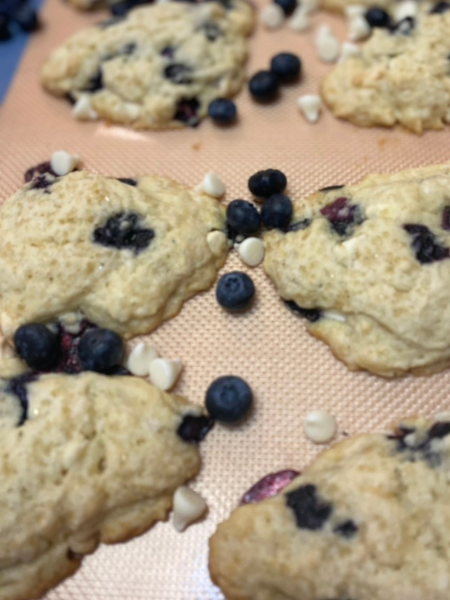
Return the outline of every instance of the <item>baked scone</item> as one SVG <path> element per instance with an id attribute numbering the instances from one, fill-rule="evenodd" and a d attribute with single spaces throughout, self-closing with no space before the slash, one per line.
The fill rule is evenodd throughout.
<path id="1" fill-rule="evenodd" d="M 13 380 L 0 382 L 0 473 L 2 484 L 0 491 L 0 600 L 28 600 L 38 598 L 47 590 L 78 569 L 84 555 L 93 552 L 100 542 L 109 543 L 121 542 L 143 533 L 157 521 L 167 519 L 174 490 L 199 472 L 200 461 L 194 425 L 205 425 L 207 420 L 199 407 L 191 405 L 179 397 L 157 390 L 141 379 L 132 377 L 108 377 L 91 372 L 78 375 L 44 375 L 36 379 L 26 375 Z"/>
<path id="2" fill-rule="evenodd" d="M 417 19 L 409 18 L 399 23 L 394 30 L 384 29 L 374 29 L 372 36 L 362 47 L 360 55 L 350 57 L 340 64 L 336 65 L 323 81 L 321 91 L 326 103 L 336 116 L 360 126 L 384 126 L 389 127 L 399 124 L 419 135 L 427 129 L 441 129 L 450 122 L 450 88 L 449 67 L 450 39 L 448 35 L 450 24 L 450 12 L 430 14 L 431 7 L 428 3 Z"/>
<path id="3" fill-rule="evenodd" d="M 57 178 L 47 174 L 38 175 L 5 202 L 0 209 L 0 324 L 3 335 L 10 339 L 20 324 L 33 322 L 50 323 L 67 313 L 79 313 L 97 326 L 112 329 L 126 338 L 152 330 L 164 320 L 175 315 L 187 299 L 211 286 L 226 258 L 228 247 L 225 232 L 219 237 L 220 244 L 208 245 L 208 234 L 214 231 L 225 231 L 224 207 L 215 199 L 170 180 L 158 177 L 119 180 L 81 171 Z"/>
<path id="4" fill-rule="evenodd" d="M 89 105 L 92 116 L 138 128 L 165 129 L 189 125 L 194 126 L 206 115 L 209 103 L 215 98 L 232 96 L 238 92 L 245 79 L 244 67 L 248 52 L 246 38 L 252 29 L 254 17 L 252 8 L 244 0 L 232 0 L 223 4 L 217 1 L 198 3 L 173 2 L 136 8 L 123 17 L 80 31 L 53 52 L 43 65 L 41 79 L 45 88 L 54 94 Z"/>
<path id="5" fill-rule="evenodd" d="M 288 231 L 276 230 L 267 231 L 264 236 L 266 249 L 264 268 L 283 300 L 304 318 L 309 332 L 326 342 L 336 356 L 345 362 L 350 369 L 364 369 L 386 377 L 398 376 L 409 371 L 420 374 L 441 370 L 450 365 L 450 306 L 447 297 L 450 283 L 450 164 L 408 170 L 390 175 L 371 175 L 356 185 L 331 187 L 294 202 L 294 212 Z"/>
<path id="6" fill-rule="evenodd" d="M 220 525 L 210 541 L 210 570 L 212 578 L 230 600 L 449 600 L 450 578 L 450 422 L 415 419 L 401 423 L 393 434 L 367 434 L 345 440 L 319 456 L 317 460 L 277 496 L 264 501 L 239 507 Z"/>

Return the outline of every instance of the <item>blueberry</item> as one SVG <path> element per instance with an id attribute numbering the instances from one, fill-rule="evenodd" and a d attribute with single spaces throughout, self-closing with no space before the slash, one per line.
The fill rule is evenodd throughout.
<path id="1" fill-rule="evenodd" d="M 444 207 L 442 215 L 441 225 L 444 230 L 450 230 L 450 205 L 449 207 L 448 205 Z"/>
<path id="2" fill-rule="evenodd" d="M 197 416 L 188 414 L 184 416 L 183 420 L 179 426 L 177 432 L 178 436 L 185 442 L 195 442 L 197 443 L 203 441 L 208 433 L 214 427 L 214 421 L 209 417 L 203 415 Z"/>
<path id="3" fill-rule="evenodd" d="M 426 264 L 442 260 L 449 257 L 450 253 L 449 249 L 440 245 L 436 237 L 425 225 L 417 224 L 407 224 L 402 227 L 412 238 L 412 248 L 418 261 L 423 264 Z"/>
<path id="4" fill-rule="evenodd" d="M 450 10 L 450 3 L 445 1 L 440 1 L 434 5 L 430 11 L 430 14 L 441 14 L 449 10 Z"/>
<path id="5" fill-rule="evenodd" d="M 440 439 L 450 434 L 450 422 L 435 422 L 428 432 L 429 439 L 433 439 L 435 438 Z"/>
<path id="6" fill-rule="evenodd" d="M 236 376 L 224 376 L 216 379 L 209 387 L 206 393 L 206 399 L 205 404 L 208 411 L 212 418 L 221 421 L 229 423 L 234 423 L 241 420 L 247 414 L 251 407 L 253 399 L 252 391 L 248 384 L 242 379 Z"/>
<path id="7" fill-rule="evenodd" d="M 263 225 L 267 228 L 271 228 L 284 229 L 288 227 L 293 213 L 293 206 L 290 198 L 280 193 L 271 196 L 265 201 L 261 210 L 261 220 Z"/>
<path id="8" fill-rule="evenodd" d="M 214 41 L 219 37 L 222 35 L 222 31 L 216 24 L 211 22 L 206 22 L 202 27 L 203 32 L 204 31 L 205 35 L 209 41 Z"/>
<path id="9" fill-rule="evenodd" d="M 183 99 L 178 102 L 174 116 L 174 120 L 179 121 L 191 127 L 197 127 L 200 122 L 198 115 L 198 110 L 200 106 L 199 101 L 195 98 L 190 99 Z"/>
<path id="10" fill-rule="evenodd" d="M 294 232 L 306 229 L 311 224 L 312 220 L 310 219 L 304 219 L 302 220 L 291 224 L 284 230 L 287 232 Z"/>
<path id="11" fill-rule="evenodd" d="M 297 6 L 297 0 L 274 0 L 274 3 L 280 6 L 285 14 L 287 16 L 291 15 L 294 11 Z"/>
<path id="12" fill-rule="evenodd" d="M 216 298 L 219 304 L 224 308 L 231 311 L 239 311 L 248 308 L 252 302 L 255 294 L 255 288 L 252 279 L 244 273 L 235 271 L 224 275 L 219 280 L 216 290 Z"/>
<path id="13" fill-rule="evenodd" d="M 165 57 L 168 58 L 172 59 L 174 57 L 175 53 L 175 49 L 174 47 L 169 45 L 170 46 L 166 46 L 161 50 L 160 54 Z"/>
<path id="14" fill-rule="evenodd" d="M 325 206 L 320 210 L 321 214 L 325 216 L 329 222 L 333 230 L 341 236 L 348 235 L 352 232 L 352 226 L 361 224 L 365 219 L 359 206 L 355 204 L 351 204 L 350 199 L 346 197 L 340 197 Z"/>
<path id="15" fill-rule="evenodd" d="M 276 169 L 265 169 L 267 170 L 259 171 L 251 176 L 248 182 L 248 186 L 251 193 L 255 196 L 261 198 L 267 198 L 277 193 L 282 193 L 285 189 L 287 185 L 287 179 L 283 172 Z"/>
<path id="16" fill-rule="evenodd" d="M 34 373 L 26 373 L 10 380 L 7 387 L 7 391 L 15 395 L 19 400 L 21 407 L 21 414 L 17 426 L 18 427 L 22 426 L 28 418 L 28 412 L 29 402 L 27 388 L 27 384 L 37 379 L 37 375 Z"/>
<path id="17" fill-rule="evenodd" d="M 274 99 L 277 95 L 279 83 L 275 74 L 270 71 L 262 70 L 254 74 L 251 78 L 248 85 L 249 86 L 249 90 L 253 98 L 257 100 L 266 101 Z"/>
<path id="18" fill-rule="evenodd" d="M 413 30 L 414 30 L 415 26 L 415 21 L 414 17 L 409 16 L 401 20 L 391 27 L 391 33 L 396 34 L 406 35 L 410 35 Z"/>
<path id="19" fill-rule="evenodd" d="M 386 11 L 379 7 L 373 6 L 368 9 L 365 13 L 365 18 L 370 27 L 375 28 L 391 28 L 391 20 L 390 16 Z"/>
<path id="20" fill-rule="evenodd" d="M 358 530 L 358 526 L 354 522 L 353 520 L 347 520 L 334 527 L 333 532 L 347 539 L 352 537 L 356 534 Z"/>
<path id="21" fill-rule="evenodd" d="M 294 312 L 298 313 L 302 317 L 311 322 L 315 322 L 319 320 L 322 316 L 320 310 L 316 308 L 308 309 L 310 308 L 304 308 L 298 305 L 292 300 L 285 301 L 286 305 Z"/>
<path id="22" fill-rule="evenodd" d="M 25 182 L 27 183 L 40 176 L 40 175 L 49 174 L 56 177 L 56 175 L 53 171 L 51 167 L 51 162 L 47 161 L 38 164 L 30 168 L 25 172 L 24 177 Z"/>
<path id="23" fill-rule="evenodd" d="M 110 10 L 113 15 L 118 16 L 122 16 L 128 13 L 128 11 L 132 9 L 137 6 L 144 4 L 148 4 L 148 0 L 125 0 L 118 2 L 110 4 Z"/>
<path id="24" fill-rule="evenodd" d="M 0 15 L 0 41 L 5 41 L 11 38 L 11 34 L 9 28 L 9 23 L 8 19 L 4 16 Z"/>
<path id="25" fill-rule="evenodd" d="M 192 71 L 191 67 L 188 66 L 181 63 L 174 63 L 169 65 L 164 68 L 164 76 L 175 84 L 179 85 L 188 84 L 192 83 L 192 79 L 191 75 Z"/>
<path id="26" fill-rule="evenodd" d="M 127 178 L 118 178 L 117 180 L 127 185 L 131 186 L 136 187 L 138 183 L 135 179 Z"/>
<path id="27" fill-rule="evenodd" d="M 293 510 L 297 526 L 301 529 L 317 530 L 321 529 L 332 513 L 333 507 L 331 503 L 327 502 L 318 496 L 316 486 L 311 484 L 307 484 L 287 493 L 285 497 L 287 506 Z"/>
<path id="28" fill-rule="evenodd" d="M 250 236 L 256 234 L 260 227 L 261 219 L 258 211 L 253 204 L 243 200 L 237 199 L 239 200 L 233 200 L 227 207 L 226 217 L 228 226 L 237 233 L 246 236 Z"/>
<path id="29" fill-rule="evenodd" d="M 141 216 L 135 213 L 131 213 L 120 212 L 110 217 L 103 226 L 96 228 L 93 235 L 94 242 L 107 247 L 112 247 L 120 250 L 125 249 L 133 250 L 136 255 L 148 247 L 155 235 L 152 229 L 141 227 L 139 223 Z"/>
<path id="30" fill-rule="evenodd" d="M 237 115 L 237 111 L 235 103 L 231 100 L 224 98 L 217 98 L 210 103 L 208 107 L 208 115 L 216 122 L 222 124 L 227 124 L 231 123 L 235 120 Z"/>
<path id="31" fill-rule="evenodd" d="M 83 91 L 94 92 L 99 90 L 103 88 L 102 72 L 100 67 L 95 74 L 91 76 L 83 88 Z"/>
<path id="32" fill-rule="evenodd" d="M 29 5 L 25 4 L 16 11 L 13 15 L 13 20 L 16 21 L 19 26 L 23 31 L 28 32 L 36 31 L 39 27 L 39 23 L 36 11 Z"/>
<path id="33" fill-rule="evenodd" d="M 119 364 L 123 354 L 123 344 L 119 335 L 113 331 L 106 329 L 93 329 L 85 333 L 81 338 L 78 347 L 78 356 L 83 370 L 100 372 L 104 372 Z"/>
<path id="34" fill-rule="evenodd" d="M 275 74 L 280 82 L 288 82 L 297 80 L 301 73 L 301 61 L 299 57 L 294 54 L 286 52 L 282 52 L 274 56 L 271 60 L 271 72 Z"/>
<path id="35" fill-rule="evenodd" d="M 48 370 L 55 366 L 58 360 L 59 348 L 59 343 L 58 336 L 51 332 L 45 325 L 37 323 L 31 323 L 20 326 L 16 331 L 14 337 L 14 343 L 18 354 L 32 369 L 41 370 Z"/>

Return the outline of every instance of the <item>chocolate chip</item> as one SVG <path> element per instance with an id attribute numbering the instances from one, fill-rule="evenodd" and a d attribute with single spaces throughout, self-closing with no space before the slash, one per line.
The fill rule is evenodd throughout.
<path id="1" fill-rule="evenodd" d="M 412 237 L 412 248 L 418 261 L 423 264 L 427 264 L 445 259 L 449 257 L 450 253 L 449 249 L 440 245 L 435 235 L 425 225 L 417 224 L 405 224 L 403 227 L 406 232 Z"/>
<path id="2" fill-rule="evenodd" d="M 284 300 L 285 304 L 293 311 L 298 313 L 301 316 L 311 322 L 317 322 L 321 317 L 321 310 L 314 308 L 310 309 L 301 307 L 292 300 L 288 301 Z"/>
<path id="3" fill-rule="evenodd" d="M 208 433 L 214 427 L 214 420 L 209 417 L 201 415 L 201 416 L 190 415 L 186 415 L 178 428 L 177 433 L 180 438 L 187 442 L 199 442 L 203 441 Z"/>
<path id="4" fill-rule="evenodd" d="M 333 532 L 347 539 L 352 537 L 358 532 L 358 527 L 353 520 L 346 520 L 336 526 L 333 530 Z"/>
<path id="5" fill-rule="evenodd" d="M 290 492 L 285 495 L 287 506 L 293 510 L 297 526 L 302 529 L 317 530 L 321 529 L 333 512 L 333 505 L 319 497 L 316 486 L 311 484 L 307 484 L 296 489 Z"/>
<path id="6" fill-rule="evenodd" d="M 132 249 L 136 255 L 148 247 L 155 235 L 152 229 L 141 227 L 138 222 L 143 218 L 135 213 L 127 212 L 119 212 L 109 218 L 104 225 L 95 229 L 93 235 L 94 242 L 107 247 L 112 247 L 118 249 Z"/>

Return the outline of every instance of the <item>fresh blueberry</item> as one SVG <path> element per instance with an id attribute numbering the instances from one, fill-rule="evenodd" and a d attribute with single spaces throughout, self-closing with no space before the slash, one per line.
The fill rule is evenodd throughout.
<path id="1" fill-rule="evenodd" d="M 439 2 L 434 5 L 430 11 L 430 14 L 441 14 L 450 10 L 450 3 L 444 0 Z"/>
<path id="2" fill-rule="evenodd" d="M 192 83 L 192 79 L 191 75 L 192 71 L 191 67 L 188 66 L 181 63 L 174 63 L 169 65 L 164 68 L 164 76 L 175 84 L 179 85 L 188 84 Z"/>
<path id="3" fill-rule="evenodd" d="M 228 226 L 237 233 L 247 237 L 256 234 L 260 228 L 261 220 L 258 210 L 256 209 L 254 205 L 246 201 L 238 199 L 239 200 L 233 200 L 227 207 L 226 217 Z"/>
<path id="4" fill-rule="evenodd" d="M 94 242 L 107 247 L 112 247 L 120 250 L 125 249 L 133 250 L 135 254 L 138 254 L 149 246 L 155 234 L 152 229 L 141 227 L 139 223 L 142 217 L 135 213 L 130 213 L 120 212 L 110 217 L 103 226 L 96 228 L 93 235 Z"/>
<path id="5" fill-rule="evenodd" d="M 231 100 L 224 98 L 217 98 L 210 103 L 208 107 L 208 114 L 211 119 L 220 124 L 227 124 L 231 123 L 235 120 L 237 115 L 237 111 L 235 103 Z"/>
<path id="6" fill-rule="evenodd" d="M 32 369 L 41 370 L 48 370 L 55 366 L 58 360 L 59 348 L 59 343 L 58 336 L 51 332 L 45 325 L 37 323 L 31 323 L 20 326 L 16 331 L 14 337 L 14 343 L 18 354 Z"/>
<path id="7" fill-rule="evenodd" d="M 333 508 L 332 504 L 324 500 L 318 495 L 316 485 L 308 484 L 300 487 L 286 494 L 286 505 L 293 510 L 297 526 L 301 529 L 317 530 L 321 529 L 333 512 Z"/>
<path id="8" fill-rule="evenodd" d="M 261 220 L 263 225 L 267 228 L 285 229 L 289 225 L 293 212 L 293 206 L 290 198 L 280 193 L 270 196 L 264 203 L 261 210 Z"/>
<path id="9" fill-rule="evenodd" d="M 216 379 L 209 387 L 206 393 L 206 398 L 205 405 L 212 418 L 222 422 L 233 423 L 241 420 L 249 411 L 251 407 L 253 399 L 252 391 L 248 384 L 240 377 L 232 376 L 224 376 Z"/>
<path id="10" fill-rule="evenodd" d="M 375 28 L 390 28 L 392 23 L 390 16 L 385 10 L 377 6 L 373 6 L 368 9 L 365 13 L 365 18 L 370 27 Z"/>
<path id="11" fill-rule="evenodd" d="M 287 185 L 287 179 L 283 172 L 276 169 L 267 169 L 265 170 L 259 171 L 250 177 L 248 181 L 248 186 L 251 193 L 258 198 L 267 198 L 277 193 L 282 193 L 285 189 Z"/>
<path id="12" fill-rule="evenodd" d="M 300 76 L 301 72 L 301 59 L 293 53 L 283 52 L 274 56 L 271 60 L 270 69 L 271 67 L 271 72 L 275 74 L 280 82 L 289 82 L 297 80 Z"/>
<path id="13" fill-rule="evenodd" d="M 449 257 L 450 253 L 449 249 L 440 245 L 436 237 L 425 225 L 417 224 L 407 224 L 402 227 L 412 238 L 412 248 L 418 261 L 423 264 L 426 264 L 442 260 Z"/>
<path id="14" fill-rule="evenodd" d="M 119 335 L 113 331 L 106 329 L 93 329 L 85 333 L 81 338 L 78 345 L 78 356 L 83 370 L 95 371 L 101 373 L 106 371 L 119 364 L 123 354 L 123 344 Z"/>
<path id="15" fill-rule="evenodd" d="M 287 16 L 291 15 L 294 11 L 297 6 L 297 0 L 274 0 L 274 3 L 280 6 L 285 14 Z"/>
<path id="16" fill-rule="evenodd" d="M 183 99 L 178 102 L 174 116 L 174 120 L 179 121 L 191 127 L 196 127 L 200 124 L 200 119 L 198 116 L 198 110 L 200 106 L 199 101 L 195 98 L 190 99 Z"/>
<path id="17" fill-rule="evenodd" d="M 276 75 L 270 71 L 262 70 L 254 74 L 251 78 L 248 85 L 250 93 L 254 99 L 262 101 L 268 101 L 274 99 L 277 95 L 279 83 Z"/>
<path id="18" fill-rule="evenodd" d="M 39 23 L 36 11 L 29 5 L 25 4 L 16 11 L 14 13 L 12 18 L 19 26 L 24 32 L 31 32 L 37 30 L 39 27 Z"/>
<path id="19" fill-rule="evenodd" d="M 311 322 L 315 322 L 319 320 L 322 316 L 320 310 L 316 308 L 308 309 L 310 308 L 304 308 L 298 305 L 292 300 L 285 301 L 284 300 L 285 304 L 294 312 L 298 313 L 302 317 Z"/>
<path id="20" fill-rule="evenodd" d="M 0 41 L 6 41 L 10 39 L 11 38 L 11 34 L 9 28 L 9 21 L 7 17 L 0 15 Z"/>
<path id="21" fill-rule="evenodd" d="M 226 274 L 221 277 L 217 285 L 216 292 L 216 298 L 219 304 L 224 308 L 231 311 L 240 311 L 248 308 L 252 302 L 255 294 L 255 287 L 251 278 L 244 273 L 235 271 Z"/>
<path id="22" fill-rule="evenodd" d="M 193 442 L 197 443 L 203 441 L 208 433 L 214 427 L 214 421 L 209 417 L 203 415 L 197 416 L 188 414 L 184 416 L 183 420 L 179 426 L 177 432 L 178 436 L 185 442 Z"/>

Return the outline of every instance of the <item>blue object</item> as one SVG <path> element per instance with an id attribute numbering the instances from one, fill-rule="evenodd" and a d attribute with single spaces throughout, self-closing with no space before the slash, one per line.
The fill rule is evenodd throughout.
<path id="1" fill-rule="evenodd" d="M 211 417 L 219 421 L 230 423 L 235 423 L 241 420 L 250 410 L 253 400 L 252 390 L 244 380 L 236 376 L 222 376 L 215 380 L 209 387 L 206 393 L 205 405 Z"/>
<path id="2" fill-rule="evenodd" d="M 221 277 L 216 288 L 216 298 L 220 306 L 230 311 L 242 311 L 250 307 L 255 295 L 255 287 L 253 281 L 246 273 L 235 271 L 226 274 Z"/>
<path id="3" fill-rule="evenodd" d="M 23 32 L 16 23 L 12 23 L 8 26 L 12 34 L 9 40 L 0 41 L 0 104 L 4 101 L 9 87 L 20 64 L 20 60 L 28 42 L 31 34 Z M 28 0 L 29 6 L 37 10 L 42 6 L 44 0 Z M 11 1 L 5 0 L 0 0 L 0 9 L 7 4 L 11 4 Z M 21 3 L 20 0 L 14 0 L 18 7 Z"/>

